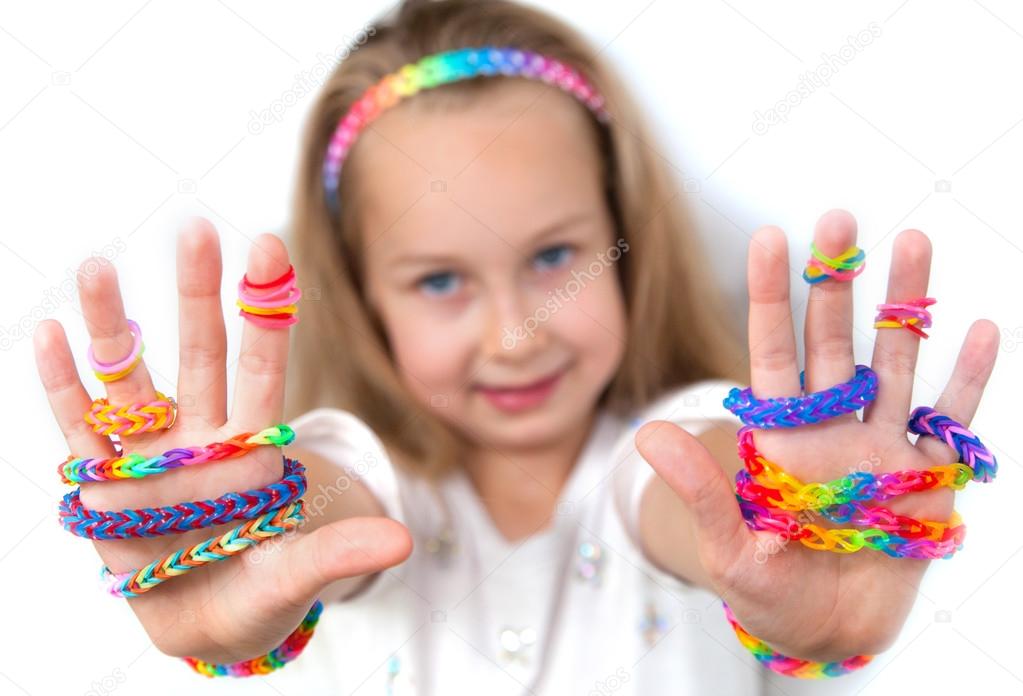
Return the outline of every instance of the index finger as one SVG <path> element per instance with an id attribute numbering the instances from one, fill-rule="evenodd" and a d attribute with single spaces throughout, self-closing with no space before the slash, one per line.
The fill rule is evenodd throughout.
<path id="1" fill-rule="evenodd" d="M 773 226 L 765 226 L 754 233 L 749 249 L 748 260 L 749 330 L 751 385 L 753 392 L 759 399 L 800 395 L 800 387 L 795 338 L 790 301 L 789 263 L 786 237 L 781 229 Z"/>

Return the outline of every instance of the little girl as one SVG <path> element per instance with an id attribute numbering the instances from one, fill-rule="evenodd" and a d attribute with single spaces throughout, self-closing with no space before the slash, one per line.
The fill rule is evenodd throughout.
<path id="1" fill-rule="evenodd" d="M 734 493 L 737 419 L 721 403 L 747 374 L 759 400 L 802 394 L 789 296 L 790 266 L 784 234 L 772 226 L 756 231 L 749 248 L 749 351 L 740 348 L 669 171 L 617 77 L 579 35 L 541 12 L 501 1 L 405 2 L 330 76 L 308 120 L 288 248 L 269 233 L 255 241 L 243 285 L 256 299 L 293 267 L 303 296 L 294 328 L 251 319 L 270 312 L 248 303 L 232 408 L 228 416 L 219 242 L 210 223 L 194 220 L 179 237 L 180 366 L 175 421 L 162 431 L 123 434 L 120 451 L 156 453 L 260 431 L 283 420 L 295 430 L 284 452 L 307 468 L 303 524 L 224 561 L 210 564 L 129 601 L 157 648 L 202 669 L 267 653 L 304 627 L 285 662 L 310 643 L 280 678 L 306 679 L 306 693 L 760 694 L 766 672 L 744 645 L 766 662 L 837 674 L 862 666 L 897 637 L 927 563 L 865 550 L 845 555 L 810 550 L 787 537 L 749 530 Z M 878 387 L 861 420 L 850 411 L 807 428 L 757 431 L 756 448 L 802 481 L 831 481 L 869 460 L 877 474 L 954 464 L 957 452 L 933 437 L 906 438 L 919 329 L 878 331 L 872 363 Z M 169 471 L 151 480 L 81 483 L 81 503 L 95 510 L 164 506 L 267 486 L 282 478 L 282 457 L 271 447 L 259 447 L 223 461 Z M 840 271 L 811 287 L 806 320 L 806 395 L 854 380 L 851 285 Z M 111 441 L 80 423 L 90 404 L 59 323 L 46 321 L 35 335 L 40 374 L 70 449 L 78 456 L 113 457 Z M 107 267 L 82 282 L 82 305 L 97 366 L 118 362 L 142 336 L 127 320 L 115 274 Z M 998 328 L 983 319 L 972 326 L 940 405 L 947 416 L 969 424 L 994 363 Z M 896 239 L 886 302 L 904 302 L 927 294 L 931 244 L 921 232 L 907 229 Z M 94 541 L 113 576 L 212 536 L 207 528 L 172 535 Z M 814 233 L 815 254 L 832 261 L 856 244 L 856 221 L 839 209 L 822 215 Z M 105 382 L 110 404 L 147 402 L 160 397 L 141 359 Z M 952 514 L 952 491 L 942 487 L 888 503 L 897 514 L 946 521 Z M 404 80 L 390 97 L 375 85 L 400 69 Z M 479 79 L 454 79 L 451 72 L 470 67 Z"/>

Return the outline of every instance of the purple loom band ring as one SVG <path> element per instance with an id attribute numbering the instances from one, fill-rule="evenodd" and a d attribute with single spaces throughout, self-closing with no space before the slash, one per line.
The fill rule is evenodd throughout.
<path id="1" fill-rule="evenodd" d="M 910 432 L 923 436 L 935 437 L 953 449 L 958 455 L 960 463 L 969 467 L 974 473 L 973 481 L 988 482 L 994 479 L 997 473 L 998 467 L 996 458 L 973 432 L 957 421 L 927 406 L 919 406 L 911 414 L 907 427 Z"/>
<path id="2" fill-rule="evenodd" d="M 98 360 L 95 355 L 93 346 L 90 344 L 87 351 L 87 357 L 92 367 L 95 372 L 107 375 L 115 374 L 123 371 L 130 367 L 140 356 L 142 349 L 142 337 L 139 325 L 135 321 L 128 319 L 127 321 L 129 329 L 133 336 L 133 345 L 129 354 L 124 358 L 118 361 L 112 362 L 103 362 Z"/>
<path id="3" fill-rule="evenodd" d="M 848 381 L 823 390 L 796 397 L 782 397 L 759 399 L 754 396 L 751 387 L 743 389 L 733 388 L 723 401 L 723 405 L 746 425 L 762 429 L 786 428 L 818 423 L 824 420 L 857 411 L 873 401 L 877 396 L 878 380 L 876 373 L 867 365 L 857 365 L 854 376 Z M 804 375 L 801 371 L 800 382 L 802 388 Z"/>

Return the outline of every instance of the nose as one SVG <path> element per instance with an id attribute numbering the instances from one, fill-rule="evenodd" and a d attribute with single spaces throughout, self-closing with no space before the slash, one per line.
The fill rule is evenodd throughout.
<path id="1" fill-rule="evenodd" d="M 544 325 L 549 318 L 549 309 L 531 293 L 526 292 L 520 288 L 507 287 L 494 290 L 490 296 L 484 339 L 484 349 L 488 358 L 500 358 L 522 362 L 546 348 L 548 341 L 548 334 Z"/>

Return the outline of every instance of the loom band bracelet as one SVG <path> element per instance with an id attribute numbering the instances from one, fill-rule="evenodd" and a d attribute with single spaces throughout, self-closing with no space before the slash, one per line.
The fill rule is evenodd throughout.
<path id="1" fill-rule="evenodd" d="M 66 461 L 57 467 L 63 483 L 75 483 L 143 478 L 186 466 L 190 466 L 242 456 L 258 446 L 265 445 L 285 446 L 291 444 L 295 436 L 293 429 L 287 424 L 280 424 L 263 430 L 256 434 L 246 433 L 235 436 L 228 441 L 211 443 L 202 447 L 175 448 L 151 457 L 135 453 L 108 458 L 80 458 L 69 455 Z"/>
<path id="2" fill-rule="evenodd" d="M 100 398 L 93 400 L 89 411 L 85 413 L 84 419 L 96 433 L 106 436 L 116 435 L 123 436 L 168 429 L 175 423 L 177 412 L 177 405 L 174 399 L 157 391 L 155 400 L 148 402 L 139 402 L 118 407 L 112 406 L 107 398 Z"/>
<path id="3" fill-rule="evenodd" d="M 98 361 L 91 343 L 87 350 L 87 358 L 96 376 L 100 381 L 109 382 L 122 378 L 134 370 L 141 360 L 144 349 L 140 327 L 135 321 L 129 319 L 127 322 L 133 338 L 133 347 L 126 357 L 118 361 L 108 362 Z"/>
<path id="4" fill-rule="evenodd" d="M 996 458 L 974 433 L 961 423 L 927 406 L 919 406 L 911 413 L 907 427 L 910 432 L 919 435 L 937 438 L 953 449 L 957 453 L 959 463 L 966 465 L 973 471 L 973 481 L 988 482 L 996 478 L 998 467 Z"/>
<path id="5" fill-rule="evenodd" d="M 941 539 L 946 535 L 946 531 L 957 526 L 951 522 L 945 523 L 927 520 L 920 520 L 909 516 L 897 514 L 886 508 L 878 506 L 872 507 L 857 502 L 842 504 L 821 509 L 819 513 L 829 521 L 839 524 L 847 524 L 881 530 L 908 539 Z M 953 519 L 961 521 L 961 517 L 956 513 Z"/>
<path id="6" fill-rule="evenodd" d="M 280 480 L 267 486 L 242 493 L 230 492 L 215 499 L 201 500 L 154 508 L 126 509 L 115 511 L 97 511 L 85 507 L 80 501 L 80 488 L 65 494 L 59 506 L 59 518 L 65 530 L 77 536 L 97 540 L 107 540 L 162 536 L 215 526 L 238 520 L 250 520 L 295 502 L 305 493 L 307 486 L 304 466 L 297 460 L 284 457 L 284 474 Z"/>
<path id="7" fill-rule="evenodd" d="M 828 529 L 812 523 L 802 523 L 787 513 L 766 508 L 739 499 L 744 521 L 751 530 L 773 532 L 788 540 L 798 541 L 804 546 L 813 550 L 849 554 L 868 548 L 882 552 L 892 557 L 931 560 L 951 558 L 962 546 L 966 529 L 955 512 L 950 525 L 938 539 L 905 538 L 879 529 Z"/>
<path id="8" fill-rule="evenodd" d="M 191 547 L 177 550 L 141 568 L 115 574 L 104 564 L 100 571 L 100 577 L 106 585 L 107 592 L 113 596 L 126 598 L 135 597 L 150 591 L 170 579 L 182 576 L 197 568 L 235 556 L 267 539 L 277 536 L 297 527 L 304 521 L 302 499 L 285 506 L 264 514 L 255 519 L 247 521 L 225 533 L 207 539 Z"/>
<path id="9" fill-rule="evenodd" d="M 861 409 L 876 398 L 878 387 L 878 378 L 876 373 L 867 365 L 857 365 L 854 375 L 850 380 L 826 389 L 796 397 L 779 397 L 759 399 L 754 396 L 751 387 L 740 389 L 734 386 L 723 401 L 724 407 L 739 418 L 746 426 L 767 429 L 790 427 L 812 424 Z M 805 371 L 800 373 L 801 388 L 804 381 Z"/>
<path id="10" fill-rule="evenodd" d="M 826 507 L 860 501 L 883 501 L 902 495 L 945 487 L 960 491 L 973 478 L 973 472 L 967 466 L 958 463 L 950 465 L 938 465 L 925 470 L 906 470 L 877 475 L 866 472 L 857 472 L 827 483 L 803 483 L 790 475 L 763 467 L 755 473 L 748 468 L 736 472 L 736 489 L 748 500 L 771 507 L 793 511 L 816 510 Z"/>
<path id="11" fill-rule="evenodd" d="M 732 627 L 741 645 L 745 648 L 765 667 L 778 674 L 789 677 L 804 679 L 818 679 L 839 677 L 865 667 L 874 657 L 869 655 L 858 655 L 839 661 L 827 662 L 811 661 L 790 657 L 776 651 L 763 641 L 753 636 L 740 625 L 727 603 L 722 600 L 726 618 Z"/>
<path id="12" fill-rule="evenodd" d="M 280 668 L 296 658 L 305 648 L 312 636 L 322 613 L 323 607 L 321 600 L 317 599 L 299 626 L 277 647 L 260 657 L 233 663 L 220 664 L 203 661 L 193 657 L 182 657 L 193 670 L 207 677 L 226 676 L 242 677 L 267 674 Z"/>

